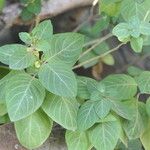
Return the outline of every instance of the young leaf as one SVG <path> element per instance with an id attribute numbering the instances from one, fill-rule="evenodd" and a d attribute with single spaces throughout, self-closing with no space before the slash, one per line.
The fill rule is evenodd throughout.
<path id="1" fill-rule="evenodd" d="M 89 99 L 90 97 L 90 93 L 88 89 L 88 88 L 92 87 L 90 88 L 95 87 L 96 87 L 97 83 L 96 80 L 86 77 L 81 76 L 77 76 L 77 83 L 78 87 L 77 90 L 78 88 L 77 93 L 77 97 L 85 99 Z"/>
<path id="2" fill-rule="evenodd" d="M 89 131 L 89 137 L 90 141 L 97 150 L 114 150 L 115 147 L 119 139 L 121 132 L 121 128 L 120 123 L 117 119 L 116 121 L 110 121 L 101 123 L 95 126 L 91 129 Z"/>
<path id="3" fill-rule="evenodd" d="M 147 117 L 146 111 L 145 104 L 141 103 L 139 103 L 136 109 L 136 112 L 133 119 L 129 121 L 125 121 L 123 127 L 124 125 L 124 129 L 126 133 L 126 135 L 127 135 L 129 139 L 135 139 L 140 137 L 144 132 L 147 127 L 148 119 L 148 115 Z"/>
<path id="4" fill-rule="evenodd" d="M 81 132 L 82 131 L 86 130 L 94 125 L 99 119 L 98 115 L 97 115 L 95 110 L 95 106 L 97 103 L 92 101 L 88 101 L 84 103 L 80 108 L 78 112 L 77 119 L 78 128 Z"/>
<path id="5" fill-rule="evenodd" d="M 135 52 L 140 53 L 142 51 L 143 45 L 143 38 L 141 37 L 137 37 L 139 38 L 131 38 L 130 43 L 132 48 Z"/>
<path id="6" fill-rule="evenodd" d="M 53 94 L 48 93 L 45 100 L 43 105 L 42 107 L 46 114 L 56 122 L 65 128 L 69 130 L 71 130 L 75 131 L 77 127 L 77 122 L 76 122 L 78 107 L 79 106 L 76 100 L 71 98 L 61 97 L 57 96 Z"/>
<path id="7" fill-rule="evenodd" d="M 70 131 L 66 131 L 66 135 L 65 136 L 68 149 L 69 150 L 88 150 L 90 147 L 91 146 L 89 142 L 88 137 L 86 133 L 87 132 L 82 132 L 76 131 L 74 132 Z"/>
<path id="8" fill-rule="evenodd" d="M 9 67 L 12 69 L 17 70 L 21 70 L 26 68 L 32 65 L 33 65 L 34 61 L 35 63 L 36 58 L 34 54 L 30 51 L 28 51 L 26 46 L 22 46 L 22 48 L 18 49 L 15 50 L 15 53 L 12 54 L 9 61 Z"/>
<path id="9" fill-rule="evenodd" d="M 150 94 L 150 71 L 143 71 L 145 72 L 141 73 L 139 77 L 137 77 L 137 81 L 138 85 L 139 88 L 141 93 L 143 93 Z"/>
<path id="10" fill-rule="evenodd" d="M 60 96 L 71 97 L 76 97 L 77 93 L 77 82 L 75 76 L 70 67 L 67 67 L 69 66 L 65 64 L 60 61 L 54 62 L 53 60 L 53 62 L 42 65 L 39 71 L 39 79 L 45 88 L 49 91 L 55 94 Z"/>
<path id="11" fill-rule="evenodd" d="M 82 50 L 84 42 L 84 38 L 81 34 L 77 33 L 63 33 L 59 34 L 55 34 L 51 40 L 50 41 L 49 45 L 49 50 L 44 53 L 45 54 L 45 58 L 46 62 L 52 61 L 56 59 L 57 58 L 62 61 L 63 61 L 71 66 L 75 64 Z"/>
<path id="12" fill-rule="evenodd" d="M 114 99 L 118 99 L 120 100 L 125 99 L 129 99 L 131 98 L 136 94 L 137 90 L 137 84 L 133 78 L 124 74 L 118 74 L 114 75 L 111 75 L 107 77 L 99 83 L 98 88 L 102 90 L 104 96 L 105 94 L 108 97 L 110 97 Z"/>
<path id="13" fill-rule="evenodd" d="M 19 44 L 8 44 L 10 45 L 5 45 L 1 47 L 0 48 L 0 62 L 4 63 L 5 64 L 9 65 L 9 59 L 13 53 L 17 50 L 19 50 L 25 47 Z"/>
<path id="14" fill-rule="evenodd" d="M 127 23 L 119 23 L 118 25 L 114 27 L 113 32 L 114 35 L 117 36 L 120 41 L 124 41 L 124 39 L 128 38 L 130 36 L 129 27 Z"/>
<path id="15" fill-rule="evenodd" d="M 36 41 L 45 40 L 50 40 L 52 36 L 53 32 L 53 28 L 50 20 L 45 20 L 47 21 L 44 21 L 39 24 L 32 30 L 31 35 Z"/>
<path id="16" fill-rule="evenodd" d="M 25 43 L 29 45 L 31 45 L 32 41 L 32 38 L 29 33 L 25 32 L 20 32 L 19 34 L 19 38 Z"/>
<path id="17" fill-rule="evenodd" d="M 51 119 L 49 118 L 48 117 L 43 111 L 39 110 L 34 113 L 26 118 L 23 119 L 19 121 L 15 122 L 15 128 L 17 136 L 21 144 L 25 147 L 29 149 L 34 149 L 42 145 L 46 140 L 49 136 L 52 129 L 53 123 Z"/>
<path id="18" fill-rule="evenodd" d="M 103 57 L 102 57 L 101 61 L 106 64 L 112 66 L 116 63 L 115 62 L 113 55 L 109 54 L 105 56 Z"/>
<path id="19" fill-rule="evenodd" d="M 9 116 L 12 122 L 13 121 L 17 121 L 24 118 L 28 116 L 34 112 L 40 107 L 43 102 L 45 95 L 45 90 L 39 81 L 39 80 L 25 73 L 19 73 L 21 74 L 17 74 L 10 79 L 6 87 L 8 92 L 6 94 L 6 102 Z"/>

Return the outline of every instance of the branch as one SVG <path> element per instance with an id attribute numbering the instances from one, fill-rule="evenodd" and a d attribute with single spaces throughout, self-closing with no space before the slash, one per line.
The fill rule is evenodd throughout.
<path id="1" fill-rule="evenodd" d="M 122 43 L 117 46 L 118 47 L 113 48 L 105 53 L 103 54 L 92 58 L 77 65 L 72 68 L 75 69 L 76 69 L 81 67 L 85 65 L 86 64 L 90 63 L 94 61 L 104 57 L 109 54 L 117 50 L 123 45 L 125 44 L 123 43 Z"/>

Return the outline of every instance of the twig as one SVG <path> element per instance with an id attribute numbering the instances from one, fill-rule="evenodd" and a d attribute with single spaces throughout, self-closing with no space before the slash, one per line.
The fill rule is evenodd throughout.
<path id="1" fill-rule="evenodd" d="M 84 67 L 84 65 L 96 60 L 97 60 L 113 52 L 117 50 L 123 45 L 125 44 L 123 43 L 120 44 L 116 47 L 110 50 L 103 54 L 90 59 L 77 65 L 72 68 L 75 69 L 82 67 L 83 65 Z"/>
<path id="2" fill-rule="evenodd" d="M 82 57 L 84 56 L 95 48 L 104 41 L 113 36 L 111 33 L 109 34 L 108 34 L 102 38 L 94 40 L 90 42 L 83 46 L 90 45 L 92 45 L 94 42 L 95 44 L 84 52 L 79 56 L 78 60 Z"/>

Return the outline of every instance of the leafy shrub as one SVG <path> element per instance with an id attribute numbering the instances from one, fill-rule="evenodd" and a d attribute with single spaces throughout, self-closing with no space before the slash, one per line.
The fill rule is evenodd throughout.
<path id="1" fill-rule="evenodd" d="M 100 8 L 103 12 L 102 20 L 98 20 L 94 26 L 81 29 L 79 33 L 70 33 L 53 34 L 53 27 L 49 20 L 41 22 L 30 33 L 22 32 L 18 35 L 25 44 L 11 44 L 0 47 L 0 62 L 10 67 L 9 74 L 5 68 L 1 68 L 5 72 L 1 74 L 0 87 L 0 123 L 13 122 L 15 127 L 16 133 L 19 140 L 22 145 L 29 149 L 33 149 L 38 147 L 43 144 L 50 134 L 54 121 L 66 129 L 66 142 L 69 150 L 88 150 L 94 147 L 99 150 L 127 149 L 128 144 L 130 149 L 134 148 L 142 150 L 141 141 L 146 150 L 150 148 L 149 144 L 150 134 L 149 130 L 150 102 L 150 98 L 144 103 L 139 101 L 139 94 L 150 94 L 150 71 L 144 71 L 133 67 L 128 70 L 129 74 L 116 74 L 110 75 L 100 81 L 95 80 L 87 77 L 76 75 L 72 70 L 81 66 L 88 67 L 98 63 L 100 57 L 105 64 L 114 65 L 114 58 L 110 53 L 116 50 L 125 43 L 130 42 L 132 49 L 136 52 L 141 52 L 150 35 L 150 13 L 148 5 L 150 4 L 147 0 L 143 1 L 133 0 L 100 0 Z M 111 29 L 110 24 L 113 26 L 112 32 L 122 43 L 114 49 L 110 49 L 105 40 L 113 36 L 110 34 L 97 40 L 100 33 L 107 28 Z M 85 48 L 91 45 L 95 47 L 85 50 Z M 75 65 L 78 60 L 79 64 Z M 113 6 L 111 10 L 109 6 Z M 92 45 L 96 41 L 96 45 Z M 94 37 L 95 40 L 91 42 Z"/>

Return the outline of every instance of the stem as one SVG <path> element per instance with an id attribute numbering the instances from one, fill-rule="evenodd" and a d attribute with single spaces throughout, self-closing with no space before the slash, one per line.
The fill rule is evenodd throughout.
<path id="1" fill-rule="evenodd" d="M 113 36 L 110 32 L 110 34 L 108 34 L 102 38 L 91 41 L 88 43 L 83 46 L 93 45 L 91 44 L 96 43 L 84 52 L 82 53 L 78 59 L 78 60 L 85 55 L 91 51 L 100 44 L 104 41 Z"/>
<path id="2" fill-rule="evenodd" d="M 86 64 L 87 64 L 95 60 L 97 60 L 113 52 L 117 50 L 123 45 L 125 44 L 123 43 L 120 44 L 116 47 L 110 50 L 103 54 L 90 59 L 77 65 L 72 68 L 74 69 L 79 68 L 85 65 Z"/>
<path id="3" fill-rule="evenodd" d="M 86 47 L 94 44 L 98 42 L 103 39 L 105 39 L 103 41 L 108 39 L 109 38 L 113 36 L 110 32 L 109 34 L 105 35 L 104 37 L 95 39 L 85 44 L 84 47 Z"/>
<path id="4" fill-rule="evenodd" d="M 150 12 L 150 11 L 148 11 L 145 16 L 144 19 L 145 22 L 147 18 Z"/>

